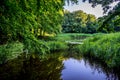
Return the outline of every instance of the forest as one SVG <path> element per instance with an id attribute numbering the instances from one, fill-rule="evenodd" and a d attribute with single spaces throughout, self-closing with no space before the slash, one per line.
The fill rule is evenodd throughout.
<path id="1" fill-rule="evenodd" d="M 92 14 L 88 14 L 81 10 L 71 12 L 67 10 L 64 9 L 64 5 L 77 4 L 79 0 L 4 0 L 0 1 L 0 80 L 9 80 L 10 77 L 13 80 L 18 80 L 18 74 L 20 78 L 20 75 L 25 72 L 29 71 L 32 73 L 31 74 L 27 73 L 25 73 L 29 75 L 28 76 L 32 75 L 29 80 L 39 80 L 38 76 L 44 78 L 41 80 L 60 80 L 58 79 L 52 79 L 53 75 L 46 79 L 39 75 L 37 74 L 44 74 L 38 72 L 30 71 L 31 67 L 35 66 L 37 70 L 38 69 L 36 66 L 46 65 L 44 62 L 43 64 L 39 61 L 41 61 L 50 60 L 46 62 L 53 62 L 51 60 L 57 61 L 52 58 L 54 55 L 54 53 L 57 53 L 60 58 L 59 59 L 56 67 L 49 63 L 48 64 L 47 69 L 49 65 L 55 67 L 55 70 L 62 69 L 62 65 L 59 64 L 61 64 L 63 59 L 66 60 L 66 57 L 61 56 L 59 53 L 61 51 L 69 53 L 70 52 L 76 55 L 83 56 L 91 59 L 94 61 L 100 62 L 101 65 L 104 65 L 108 67 L 106 68 L 114 69 L 119 72 L 120 66 L 120 1 L 118 0 L 82 0 L 82 2 L 86 2 L 86 1 L 93 5 L 92 6 L 92 7 L 96 7 L 98 5 L 102 5 L 103 11 L 108 14 L 107 15 L 97 18 Z M 16 72 L 11 73 L 16 75 L 9 76 L 6 76 L 6 75 L 10 73 L 4 73 L 4 67 L 6 71 L 10 64 L 11 66 L 12 64 L 12 69 L 21 65 L 23 65 L 19 67 L 25 69 L 19 74 L 17 72 L 21 71 L 20 70 L 19 68 L 15 68 Z M 111 5 L 114 1 L 118 3 L 111 9 L 110 3 Z M 116 80 L 120 80 L 120 76 L 118 74 L 118 79 L 114 79 Z M 27 77 L 25 76 L 24 80 L 27 80 Z M 26 64 L 28 68 L 24 68 L 25 67 Z M 53 55 L 52 57 L 48 56 L 49 55 Z M 60 76 L 60 74 L 55 77 Z M 49 72 L 53 73 L 49 70 Z M 43 68 L 39 69 L 42 70 Z M 5 76 L 5 77 L 2 76 L 5 75 Z M 112 80 L 111 77 L 110 80 Z M 107 80 L 109 79 L 104 79 Z"/>

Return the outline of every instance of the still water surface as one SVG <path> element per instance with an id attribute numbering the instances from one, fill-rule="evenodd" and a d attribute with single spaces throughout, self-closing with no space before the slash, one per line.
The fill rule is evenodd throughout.
<path id="1" fill-rule="evenodd" d="M 95 68 L 88 63 L 89 62 L 86 63 L 83 59 L 79 60 L 73 58 L 69 58 L 69 59 L 63 61 L 64 65 L 64 68 L 61 73 L 62 73 L 62 77 L 61 75 L 62 80 L 108 80 L 110 79 L 107 79 L 108 76 L 106 74 L 102 69 L 103 68 L 98 67 L 98 69 Z M 112 76 L 110 80 L 111 80 L 115 80 L 113 79 L 112 78 Z M 114 78 L 116 79 L 116 80 L 118 79 Z"/>
<path id="2" fill-rule="evenodd" d="M 100 64 L 99 65 L 99 61 L 93 60 L 88 59 L 78 55 L 73 56 L 73 53 L 72 55 L 67 53 L 62 52 L 60 53 L 49 54 L 45 59 L 41 60 L 38 58 L 33 58 L 25 59 L 21 57 L 19 57 L 13 60 L 9 61 L 5 64 L 4 65 L 0 65 L 0 80 L 119 80 L 118 74 L 113 72 L 112 70 L 105 67 Z"/>

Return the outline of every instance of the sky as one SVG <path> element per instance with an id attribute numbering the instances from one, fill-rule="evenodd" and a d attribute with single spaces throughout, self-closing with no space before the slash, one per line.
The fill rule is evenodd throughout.
<path id="1" fill-rule="evenodd" d="M 106 14 L 103 14 L 103 11 L 101 5 L 98 5 L 94 8 L 90 6 L 92 5 L 87 2 L 83 3 L 82 0 L 80 0 L 77 6 L 76 4 L 72 5 L 70 3 L 69 7 L 68 5 L 64 6 L 64 9 L 69 10 L 71 12 L 78 10 L 82 10 L 88 14 L 92 14 L 96 16 L 98 18 L 99 17 L 101 17 Z M 112 6 L 117 5 L 115 4 L 117 3 L 113 3 L 113 4 L 110 5 Z"/>

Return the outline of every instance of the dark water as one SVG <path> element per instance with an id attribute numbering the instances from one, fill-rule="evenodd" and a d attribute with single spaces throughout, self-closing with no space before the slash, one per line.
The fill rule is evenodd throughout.
<path id="1" fill-rule="evenodd" d="M 72 55 L 72 57 L 70 53 L 63 53 L 65 52 L 61 53 L 48 54 L 45 59 L 40 59 L 37 57 L 30 57 L 27 59 L 25 59 L 22 57 L 21 56 L 13 60 L 9 61 L 5 64 L 4 65 L 0 65 L 0 80 L 119 80 L 119 74 L 114 72 L 112 69 L 110 69 L 106 68 L 103 64 L 103 67 L 100 63 L 99 65 L 99 61 L 93 60 L 88 59 L 78 55 L 73 56 L 73 52 Z"/>

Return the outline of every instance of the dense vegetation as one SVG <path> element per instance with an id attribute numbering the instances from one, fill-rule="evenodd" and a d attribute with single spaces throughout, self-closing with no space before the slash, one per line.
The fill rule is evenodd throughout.
<path id="1" fill-rule="evenodd" d="M 66 33 L 96 33 L 97 31 L 96 17 L 95 16 L 91 14 L 87 14 L 81 10 L 72 12 L 70 12 L 66 10 L 64 13 L 64 20 L 62 26 L 63 30 L 62 31 Z"/>
<path id="2" fill-rule="evenodd" d="M 25 50 L 26 50 L 30 53 L 36 53 L 43 54 L 47 52 L 45 51 L 49 51 L 48 47 L 42 39 L 41 41 L 41 36 L 44 36 L 46 33 L 53 34 L 59 33 L 61 30 L 61 22 L 63 15 L 62 11 L 64 3 L 64 1 L 62 0 L 51 0 L 47 1 L 43 0 L 29 0 L 31 1 L 25 0 L 4 0 L 0 2 L 0 33 L 1 31 L 0 38 L 1 38 L 0 41 L 1 47 L 5 44 L 10 44 L 12 41 L 12 43 L 17 42 L 15 41 L 22 43 L 24 47 L 20 49 Z M 7 55 L 6 53 L 2 52 L 3 54 Z M 1 53 L 0 55 L 2 55 Z"/>
<path id="3" fill-rule="evenodd" d="M 23 39 L 29 35 L 36 37 L 40 36 L 38 35 L 42 36 L 46 33 L 44 32 L 51 33 L 56 33 L 60 31 L 60 27 L 59 29 L 61 22 L 60 24 L 61 20 L 62 12 L 63 1 L 58 1 L 48 0 L 50 1 L 36 0 L 37 1 L 31 0 L 32 1 L 20 0 L 16 1 L 16 0 L 13 1 L 9 0 L 3 0 L 0 4 L 0 11 L 1 17 L 0 15 L 1 22 L 0 27 L 2 34 L 0 35 L 2 40 L 8 40 L 6 41 L 13 40 L 18 40 Z M 52 23 L 53 22 L 55 23 Z M 2 41 L 1 42 L 2 44 Z"/>
<path id="4" fill-rule="evenodd" d="M 88 1 L 93 4 L 92 6 L 94 7 L 99 4 L 103 4 L 102 5 L 104 12 L 110 11 L 109 12 L 108 15 L 96 19 L 94 15 L 84 13 L 83 11 L 76 11 L 71 13 L 68 11 L 63 12 L 63 6 L 65 5 L 65 1 L 69 4 L 70 1 L 73 4 L 78 2 L 78 0 L 28 0 L 3 0 L 1 1 L 0 2 L 0 51 L 0 63 L 4 63 L 9 57 L 9 59 L 14 58 L 20 53 L 28 52 L 29 53 L 34 53 L 38 54 L 43 55 L 50 52 L 51 51 L 56 51 L 68 49 L 67 45 L 63 39 L 63 36 L 65 40 L 69 40 L 72 38 L 68 37 L 71 35 L 64 36 L 63 35 L 61 39 L 59 36 L 53 37 L 55 38 L 51 37 L 50 38 L 45 36 L 46 34 L 54 36 L 62 31 L 64 32 L 71 33 L 93 33 L 102 32 L 106 33 L 115 32 L 119 32 L 120 30 L 120 3 L 117 4 L 113 9 L 109 11 L 109 5 L 111 3 L 116 1 L 118 0 L 106 0 L 108 1 L 102 0 L 104 1 L 98 0 L 83 0 L 84 3 L 84 1 Z M 120 36 L 119 38 L 120 33 L 111 33 L 113 34 L 108 34 L 96 36 L 85 41 L 83 45 L 81 47 L 80 45 L 80 50 L 77 50 L 81 53 L 83 53 L 86 55 L 94 56 L 95 57 L 103 60 L 108 66 L 113 67 L 120 66 L 119 61 L 120 61 L 119 57 L 120 53 L 119 45 Z"/>
<path id="5" fill-rule="evenodd" d="M 112 67 L 119 68 L 120 64 L 119 65 L 120 57 L 120 40 L 120 32 L 119 34 L 120 28 L 120 13 L 119 15 L 120 9 L 120 3 L 117 4 L 113 9 L 108 12 L 108 11 L 110 7 L 109 4 L 113 2 L 114 2 L 114 0 L 108 1 L 110 0 L 106 1 L 95 0 L 93 1 L 89 0 L 89 2 L 93 4 L 93 7 L 99 4 L 102 4 L 103 8 L 104 11 L 109 13 L 108 14 L 108 15 L 101 17 L 100 16 L 97 20 L 96 18 L 93 26 L 92 23 L 88 24 L 88 27 L 86 23 L 86 28 L 87 29 L 82 29 L 81 26 L 85 24 L 84 23 L 83 21 L 85 17 L 83 18 L 83 15 L 79 17 L 83 19 L 82 20 L 81 19 L 80 23 L 79 23 L 76 18 L 77 14 L 73 14 L 76 12 L 80 12 L 78 11 L 76 11 L 71 13 L 67 11 L 65 14 L 63 28 L 63 32 L 74 32 L 79 33 L 79 32 L 84 33 L 94 33 L 94 29 L 98 34 L 98 32 L 105 33 L 111 33 L 109 34 L 101 34 L 95 35 L 92 37 L 91 37 L 84 41 L 84 44 L 76 47 L 74 48 L 77 52 L 86 56 L 88 56 L 96 60 L 98 59 L 100 60 L 108 66 L 114 68 Z M 79 14 L 83 14 L 82 10 Z M 89 24 L 90 26 L 92 28 L 89 28 Z M 80 24 L 78 25 L 77 23 L 78 23 Z M 77 27 L 75 26 L 76 24 L 77 26 Z M 88 0 L 83 0 L 86 1 Z M 86 21 L 89 19 L 85 20 Z M 86 30 L 86 32 L 84 31 Z M 67 28 L 69 29 L 66 29 Z M 78 29 L 78 32 L 77 31 Z M 119 33 L 116 33 L 117 32 Z"/>
<path id="6" fill-rule="evenodd" d="M 107 34 L 95 35 L 95 36 L 88 39 L 84 41 L 84 44 L 77 47 L 77 48 L 79 52 L 80 53 L 81 53 L 86 56 L 93 57 L 91 58 L 99 59 L 107 64 L 107 66 L 111 67 L 115 67 L 120 68 L 117 66 L 120 66 L 119 62 L 120 60 L 120 33 L 110 33 L 112 34 Z"/>

